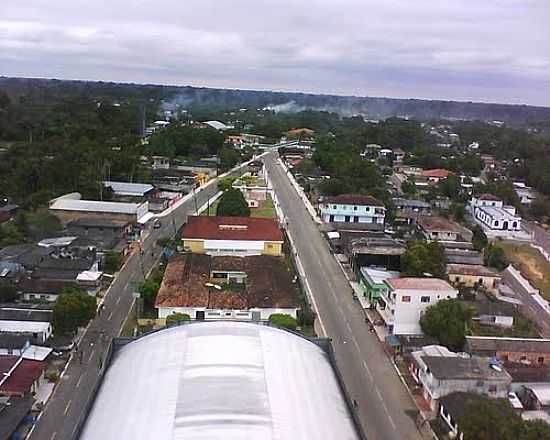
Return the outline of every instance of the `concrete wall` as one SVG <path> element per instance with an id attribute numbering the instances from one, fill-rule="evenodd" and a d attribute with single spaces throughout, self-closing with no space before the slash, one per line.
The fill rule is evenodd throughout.
<path id="1" fill-rule="evenodd" d="M 184 247 L 188 248 L 195 253 L 206 253 L 212 255 L 234 255 L 238 256 L 257 255 L 263 254 L 268 255 L 278 256 L 282 255 L 282 242 L 277 242 L 242 240 L 195 240 L 183 239 Z"/>
<path id="2" fill-rule="evenodd" d="M 57 210 L 50 210 L 50 213 L 57 217 L 61 223 L 65 224 L 71 221 L 81 219 L 103 219 L 115 221 L 121 221 L 133 223 L 137 222 L 137 218 L 135 214 L 106 213 L 96 212 L 81 211 Z"/>
<path id="3" fill-rule="evenodd" d="M 159 319 L 164 319 L 173 313 L 185 313 L 189 315 L 193 321 L 197 316 L 197 312 L 204 312 L 205 316 L 205 320 L 232 320 L 253 321 L 253 312 L 257 311 L 261 321 L 267 321 L 272 314 L 280 313 L 289 315 L 296 319 L 297 317 L 297 308 L 261 308 L 246 310 L 220 309 L 208 309 L 201 307 L 163 307 L 158 309 L 158 315 Z"/>
<path id="4" fill-rule="evenodd" d="M 449 279 L 452 283 L 456 284 L 461 283 L 468 287 L 473 287 L 477 283 L 481 282 L 484 287 L 490 290 L 496 290 L 498 282 L 500 281 L 500 277 L 482 276 L 466 275 L 460 274 L 448 273 Z"/>
<path id="5" fill-rule="evenodd" d="M 204 253 L 204 240 L 194 240 L 184 239 L 183 241 L 183 245 L 185 248 L 189 248 L 193 253 Z"/>

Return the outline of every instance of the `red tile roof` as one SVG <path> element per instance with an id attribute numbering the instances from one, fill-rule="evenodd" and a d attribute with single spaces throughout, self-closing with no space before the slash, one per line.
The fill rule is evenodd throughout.
<path id="1" fill-rule="evenodd" d="M 325 197 L 324 200 L 326 203 L 345 204 L 349 205 L 370 206 L 377 206 L 384 207 L 384 204 L 380 201 L 373 197 L 368 195 L 354 194 L 342 194 L 337 196 Z"/>
<path id="2" fill-rule="evenodd" d="M 448 220 L 443 217 L 435 216 L 422 216 L 417 219 L 417 222 L 423 230 L 427 231 L 448 232 L 460 234 L 462 232 L 460 228 L 454 223 Z"/>
<path id="3" fill-rule="evenodd" d="M 46 362 L 36 361 L 23 359 L 17 366 L 10 376 L 0 387 L 0 394 L 7 395 L 23 395 L 30 391 L 33 383 L 42 373 L 46 365 Z"/>
<path id="4" fill-rule="evenodd" d="M 453 173 L 445 169 L 432 169 L 430 170 L 425 170 L 421 172 L 421 176 L 423 177 L 430 178 L 438 178 L 443 179 L 448 178 L 450 174 L 452 174 Z"/>
<path id="5" fill-rule="evenodd" d="M 495 201 L 501 201 L 501 199 L 493 194 L 485 193 L 486 194 L 482 194 L 476 197 L 478 200 Z"/>
<path id="6" fill-rule="evenodd" d="M 282 257 L 267 256 L 229 257 L 213 257 L 203 254 L 180 254 L 174 256 L 167 265 L 163 280 L 156 299 L 155 307 L 204 307 L 210 309 L 223 309 L 244 310 L 257 307 L 262 308 L 291 308 L 296 306 L 296 292 L 291 276 Z M 227 287 L 220 291 L 206 287 L 211 271 L 236 270 L 236 264 L 235 257 L 241 260 L 242 271 L 246 273 L 246 282 L 238 288 Z"/>
<path id="7" fill-rule="evenodd" d="M 436 278 L 422 278 L 407 277 L 403 278 L 391 278 L 385 281 L 394 289 L 423 290 L 441 291 L 450 290 L 454 290 L 452 286 L 444 280 Z"/>
<path id="8" fill-rule="evenodd" d="M 283 235 L 276 220 L 265 218 L 238 217 L 198 216 L 190 216 L 187 223 L 182 232 L 182 239 L 235 240 L 264 241 L 283 241 Z"/>

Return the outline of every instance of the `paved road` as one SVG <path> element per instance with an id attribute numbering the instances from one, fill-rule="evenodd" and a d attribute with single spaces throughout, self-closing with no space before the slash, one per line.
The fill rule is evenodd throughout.
<path id="1" fill-rule="evenodd" d="M 111 338 L 118 336 L 134 301 L 132 294 L 135 290 L 136 284 L 142 281 L 159 257 L 160 249 L 155 244 L 157 239 L 163 237 L 173 237 L 175 233 L 184 223 L 189 215 L 193 215 L 196 208 L 205 204 L 217 191 L 217 184 L 212 184 L 197 192 L 195 197 L 187 200 L 167 216 L 162 218 L 162 227 L 153 230 L 143 243 L 144 254 L 135 253 L 128 260 L 115 279 L 104 302 L 105 308 L 92 322 L 79 345 L 79 350 L 82 354 L 82 365 L 78 353 L 73 357 L 36 425 L 30 439 L 35 440 L 66 440 L 73 439 L 78 423 L 85 414 L 86 405 L 98 380 L 98 374 Z"/>
<path id="2" fill-rule="evenodd" d="M 294 239 L 298 253 L 318 307 L 319 318 L 327 336 L 332 338 L 337 362 L 347 388 L 352 398 L 358 401 L 358 415 L 368 440 L 400 440 L 421 438 L 413 419 L 416 409 L 413 402 L 376 337 L 368 331 L 364 313 L 356 302 L 352 299 L 350 286 L 319 232 L 318 228 L 311 218 L 273 153 L 264 158 L 269 175 L 281 208 L 288 221 L 288 229 Z"/>

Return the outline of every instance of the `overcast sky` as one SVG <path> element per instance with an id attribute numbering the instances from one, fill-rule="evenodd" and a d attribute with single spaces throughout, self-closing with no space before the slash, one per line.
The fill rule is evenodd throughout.
<path id="1" fill-rule="evenodd" d="M 237 88 L 297 91 L 374 96 L 434 98 L 494 102 L 521 103 L 550 106 L 550 0 L 174 0 L 3 0 L 0 10 L 0 75 L 100 80 Z"/>

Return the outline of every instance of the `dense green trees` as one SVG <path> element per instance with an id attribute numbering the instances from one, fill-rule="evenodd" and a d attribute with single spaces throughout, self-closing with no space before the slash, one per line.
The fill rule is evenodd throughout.
<path id="1" fill-rule="evenodd" d="M 475 225 L 472 229 L 472 243 L 474 247 L 474 249 L 478 251 L 482 251 L 488 244 L 488 239 L 481 226 L 479 225 Z"/>
<path id="2" fill-rule="evenodd" d="M 153 308 L 154 306 L 157 294 L 160 288 L 160 282 L 152 277 L 151 277 L 146 280 L 142 282 L 138 285 L 138 291 L 143 299 L 144 301 L 144 305 L 148 308 Z"/>
<path id="3" fill-rule="evenodd" d="M 173 313 L 166 317 L 166 325 L 169 326 L 182 321 L 190 321 L 191 319 L 190 315 L 189 315 L 185 313 Z"/>
<path id="4" fill-rule="evenodd" d="M 223 193 L 221 197 L 217 206 L 216 213 L 217 216 L 229 216 L 246 217 L 250 216 L 250 209 L 243 195 L 240 190 L 231 188 Z"/>
<path id="5" fill-rule="evenodd" d="M 104 271 L 111 273 L 117 272 L 120 268 L 122 264 L 122 256 L 120 252 L 112 251 L 112 250 L 106 252 L 104 259 Z"/>
<path id="6" fill-rule="evenodd" d="M 457 299 L 444 299 L 434 305 L 429 307 L 420 319 L 420 324 L 423 332 L 427 335 L 437 338 L 439 343 L 455 351 L 461 350 L 465 340 L 466 325 L 475 314 L 475 310 L 465 307 Z"/>
<path id="7" fill-rule="evenodd" d="M 13 285 L 5 283 L 0 283 L 0 303 L 5 303 L 14 302 L 17 298 L 17 290 Z"/>
<path id="8" fill-rule="evenodd" d="M 148 146 L 148 150 L 150 153 L 173 157 L 177 156 L 198 158 L 215 154 L 222 148 L 224 141 L 224 135 L 213 128 L 196 128 L 172 124 L 167 128 L 157 132 L 151 136 Z"/>
<path id="9" fill-rule="evenodd" d="M 52 323 L 55 334 L 67 334 L 74 333 L 78 327 L 83 327 L 95 316 L 97 304 L 95 297 L 88 295 L 85 291 L 78 289 L 71 288 L 64 290 L 58 298 L 54 306 L 53 311 Z"/>
<path id="10" fill-rule="evenodd" d="M 484 261 L 485 265 L 492 267 L 498 270 L 503 270 L 507 267 L 509 263 L 506 258 L 504 250 L 496 244 L 489 244 L 484 251 Z"/>
<path id="11" fill-rule="evenodd" d="M 445 268 L 446 258 L 444 248 L 441 244 L 435 241 L 431 242 L 417 241 L 409 241 L 405 252 L 401 257 L 401 271 L 404 276 L 420 277 L 424 277 L 428 274 L 433 277 L 442 278 L 446 278 L 446 266 Z"/>

